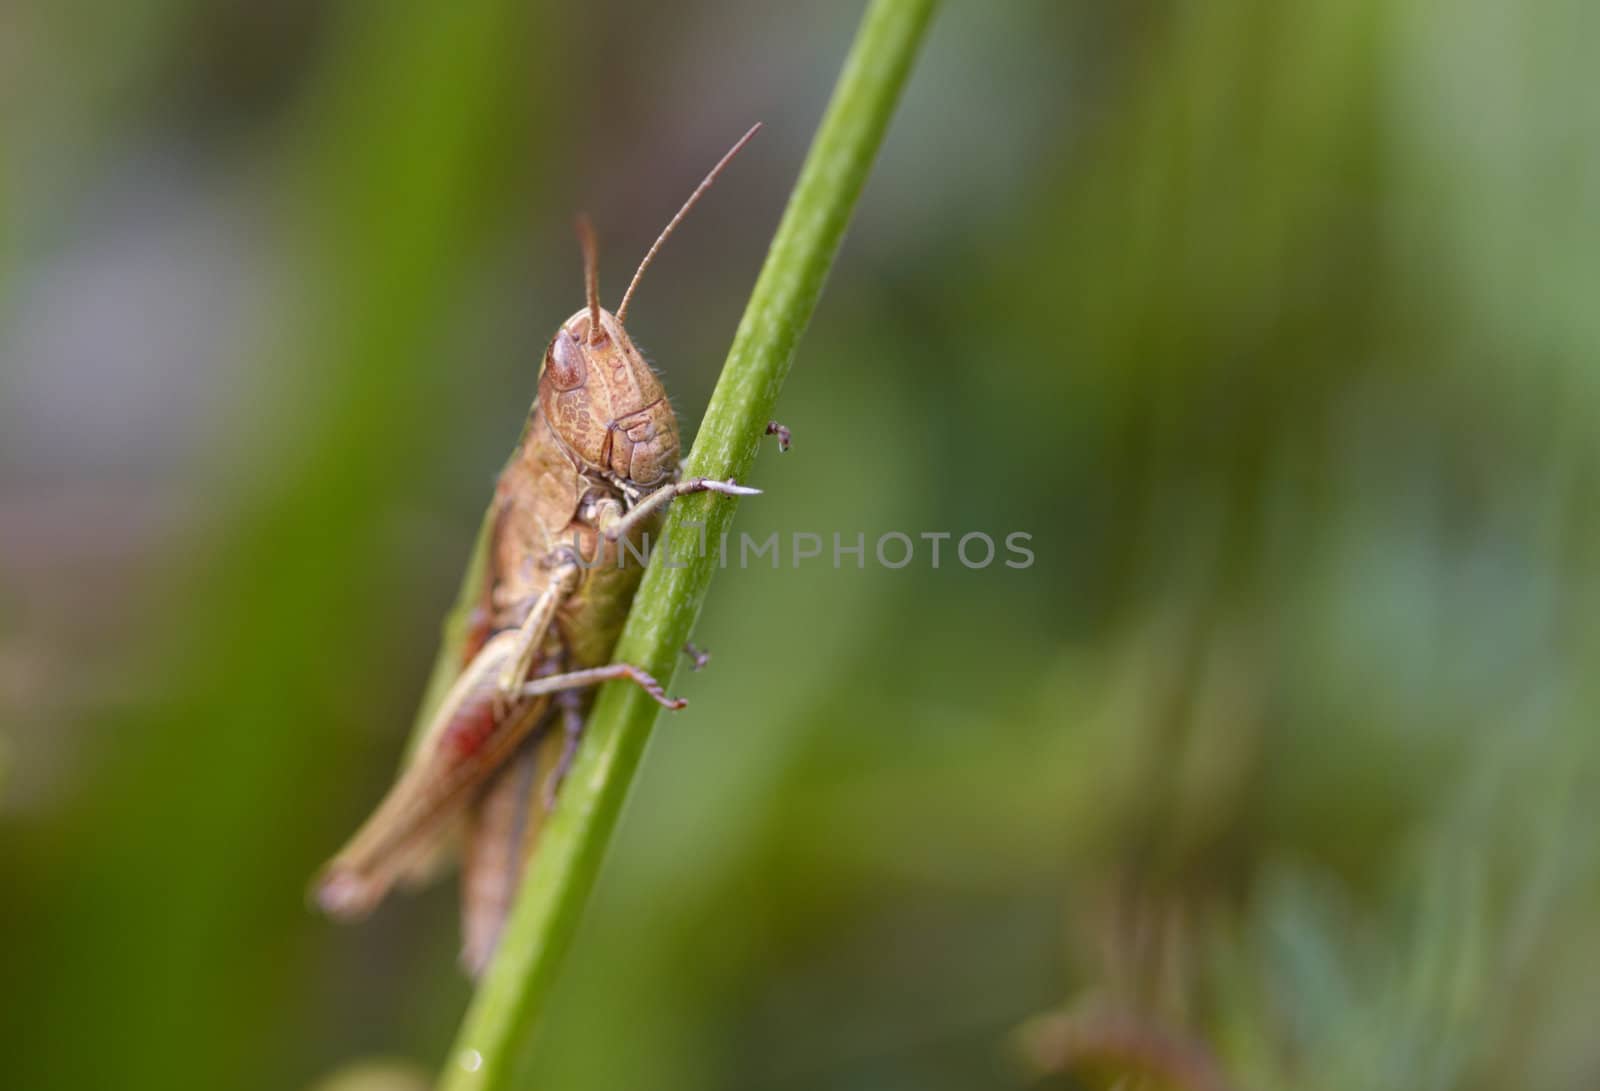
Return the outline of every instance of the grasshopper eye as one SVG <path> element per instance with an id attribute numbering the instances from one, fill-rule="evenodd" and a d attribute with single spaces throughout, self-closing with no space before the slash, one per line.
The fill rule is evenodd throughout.
<path id="1" fill-rule="evenodd" d="M 583 386 L 587 377 L 587 370 L 582 350 L 563 326 L 558 332 L 553 342 L 547 358 L 547 365 L 552 381 L 558 390 L 567 391 Z"/>

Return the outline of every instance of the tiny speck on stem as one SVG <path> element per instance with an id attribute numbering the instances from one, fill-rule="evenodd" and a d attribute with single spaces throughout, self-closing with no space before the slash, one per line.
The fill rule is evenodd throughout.
<path id="1" fill-rule="evenodd" d="M 765 435 L 777 435 L 778 443 L 780 453 L 788 452 L 791 445 L 791 432 L 787 427 L 776 421 L 772 420 L 767 423 Z"/>
<path id="2" fill-rule="evenodd" d="M 683 653 L 691 659 L 691 670 L 698 672 L 709 663 L 710 657 L 709 652 L 699 648 L 691 642 L 686 642 L 683 648 Z"/>

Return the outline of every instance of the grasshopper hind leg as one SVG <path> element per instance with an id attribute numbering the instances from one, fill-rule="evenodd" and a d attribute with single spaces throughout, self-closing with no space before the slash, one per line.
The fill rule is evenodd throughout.
<path id="1" fill-rule="evenodd" d="M 575 758 L 585 725 L 580 694 L 574 690 L 567 690 L 556 695 L 555 702 L 559 711 L 563 729 L 562 736 L 564 741 L 561 754 L 555 767 L 545 782 L 543 791 L 544 803 L 547 810 L 553 809 L 559 790 L 567 775 Z"/>

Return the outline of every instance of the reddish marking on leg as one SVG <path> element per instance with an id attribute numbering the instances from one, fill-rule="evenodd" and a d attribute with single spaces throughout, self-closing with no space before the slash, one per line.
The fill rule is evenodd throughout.
<path id="1" fill-rule="evenodd" d="M 496 724 L 492 701 L 479 701 L 465 706 L 450 722 L 445 731 L 444 741 L 458 758 L 469 758 L 480 749 L 494 731 Z"/>

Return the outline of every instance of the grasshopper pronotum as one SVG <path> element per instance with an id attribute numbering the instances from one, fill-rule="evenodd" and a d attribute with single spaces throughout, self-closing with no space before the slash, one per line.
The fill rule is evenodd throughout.
<path id="1" fill-rule="evenodd" d="M 710 172 L 647 252 L 614 314 L 599 305 L 596 239 L 586 219 L 578 221 L 585 268 L 586 305 L 561 325 L 544 354 L 534 407 L 524 437 L 498 480 L 488 544 L 487 578 L 457 679 L 434 714 L 410 761 L 377 809 L 316 879 L 315 900 L 332 916 L 359 917 L 372 909 L 396 881 L 420 875 L 462 821 L 464 838 L 462 872 L 463 964 L 476 975 L 491 956 L 542 824 L 576 750 L 585 717 L 584 690 L 609 679 L 629 679 L 667 708 L 680 708 L 644 670 L 609 661 L 642 573 L 642 565 L 619 563 L 619 552 L 656 528 L 670 499 L 694 491 L 746 496 L 758 492 L 729 480 L 680 479 L 678 424 L 660 383 L 623 328 L 629 300 L 657 250 L 729 161 L 760 128 L 748 131 Z"/>

